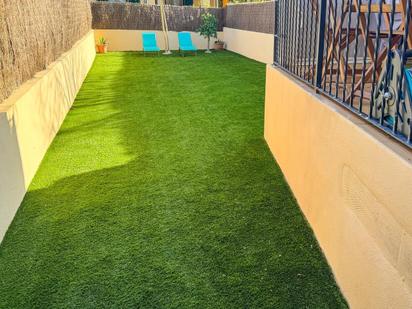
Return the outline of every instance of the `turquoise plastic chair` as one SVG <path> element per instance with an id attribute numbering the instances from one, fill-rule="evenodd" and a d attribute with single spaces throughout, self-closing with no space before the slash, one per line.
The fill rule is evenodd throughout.
<path id="1" fill-rule="evenodd" d="M 195 45 L 192 42 L 191 34 L 188 32 L 179 32 L 178 35 L 179 46 L 179 50 L 184 57 L 184 52 L 188 51 L 189 52 L 195 52 L 193 53 L 197 54 L 197 49 Z"/>
<path id="2" fill-rule="evenodd" d="M 156 35 L 154 32 L 143 32 L 142 34 L 143 48 L 144 54 L 145 56 L 146 52 L 157 52 L 159 55 L 160 49 L 157 44 Z"/>

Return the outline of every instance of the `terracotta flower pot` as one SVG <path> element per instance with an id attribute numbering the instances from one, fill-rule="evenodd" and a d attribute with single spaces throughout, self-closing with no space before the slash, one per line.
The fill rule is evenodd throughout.
<path id="1" fill-rule="evenodd" d="M 214 44 L 214 49 L 217 50 L 223 50 L 224 48 L 224 42 L 218 41 L 217 40 Z"/>
<path id="2" fill-rule="evenodd" d="M 99 44 L 97 45 L 98 53 L 107 53 L 108 47 L 108 45 L 106 44 Z"/>

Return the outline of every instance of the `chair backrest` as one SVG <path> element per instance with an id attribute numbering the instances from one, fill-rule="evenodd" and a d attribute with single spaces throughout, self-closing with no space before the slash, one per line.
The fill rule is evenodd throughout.
<path id="1" fill-rule="evenodd" d="M 142 35 L 143 43 L 143 47 L 157 47 L 156 34 L 153 32 L 143 32 Z"/>
<path id="2" fill-rule="evenodd" d="M 193 46 L 192 40 L 191 38 L 191 34 L 188 32 L 179 32 L 178 35 L 179 45 L 182 46 Z"/>

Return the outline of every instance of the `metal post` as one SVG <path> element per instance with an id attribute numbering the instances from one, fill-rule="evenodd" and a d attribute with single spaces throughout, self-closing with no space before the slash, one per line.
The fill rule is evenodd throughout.
<path id="1" fill-rule="evenodd" d="M 315 88 L 321 88 L 322 81 L 323 63 L 324 46 L 326 17 L 326 6 L 327 8 L 326 1 L 328 0 L 317 0 L 321 3 L 318 7 L 319 13 L 319 18 L 317 31 L 316 62 L 316 79 Z"/>

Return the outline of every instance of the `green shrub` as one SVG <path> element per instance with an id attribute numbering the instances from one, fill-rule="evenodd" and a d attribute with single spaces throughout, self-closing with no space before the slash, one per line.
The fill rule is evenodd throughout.
<path id="1" fill-rule="evenodd" d="M 217 29 L 218 23 L 217 18 L 213 15 L 209 13 L 206 13 L 201 15 L 201 25 L 198 31 L 201 35 L 208 39 L 207 52 L 210 52 L 210 38 L 212 37 L 217 38 Z"/>

